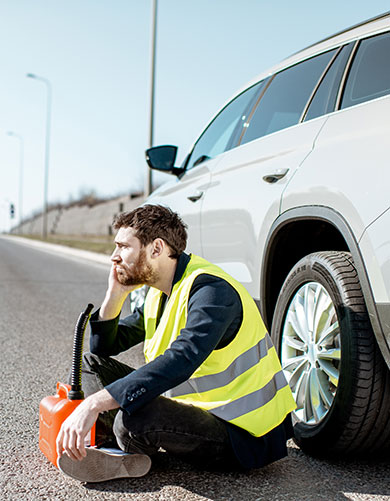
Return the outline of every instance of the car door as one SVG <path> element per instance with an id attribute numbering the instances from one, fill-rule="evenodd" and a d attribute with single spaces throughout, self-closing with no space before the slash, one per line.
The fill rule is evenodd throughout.
<path id="1" fill-rule="evenodd" d="M 201 255 L 202 251 L 200 233 L 200 213 L 202 205 L 202 198 L 207 189 L 210 182 L 210 173 L 209 164 L 214 164 L 218 163 L 219 159 L 213 159 L 208 162 L 188 170 L 183 176 L 163 185 L 148 198 L 148 203 L 161 204 L 169 207 L 180 215 L 188 227 L 188 234 L 187 251 Z"/>
<path id="2" fill-rule="evenodd" d="M 235 145 L 234 139 L 238 126 L 246 120 L 246 110 L 251 107 L 263 83 L 262 82 L 251 87 L 240 94 L 226 106 L 222 110 L 211 122 L 196 142 L 186 162 L 184 173 L 172 181 L 163 185 L 150 196 L 147 202 L 158 203 L 168 206 L 180 214 L 184 221 L 188 226 L 188 238 L 187 251 L 203 256 L 201 237 L 201 211 L 203 202 L 211 181 L 211 171 L 216 168 L 221 158 L 221 153 Z"/>
<path id="3" fill-rule="evenodd" d="M 218 164 L 213 167 L 211 174 L 211 181 L 203 202 L 201 235 L 204 254 L 205 258 L 219 265 L 246 286 L 254 298 L 259 298 L 259 289 L 260 267 L 266 238 L 273 222 L 279 214 L 282 193 L 298 167 L 312 150 L 314 141 L 326 119 L 322 118 L 306 123 L 299 123 L 309 100 L 316 85 L 336 55 L 336 49 L 300 63 L 276 74 L 267 84 L 255 109 L 244 126 L 240 146 L 223 154 Z"/>

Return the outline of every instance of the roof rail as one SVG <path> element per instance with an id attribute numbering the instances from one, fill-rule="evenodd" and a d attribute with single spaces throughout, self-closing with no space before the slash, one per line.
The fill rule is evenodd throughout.
<path id="1" fill-rule="evenodd" d="M 289 56 L 290 57 L 301 52 L 314 46 L 324 42 L 342 34 L 359 27 L 371 22 L 375 21 L 388 16 L 390 15 L 390 11 L 381 14 L 374 17 L 358 23 L 348 28 L 342 30 L 332 35 L 318 41 L 294 53 Z"/>

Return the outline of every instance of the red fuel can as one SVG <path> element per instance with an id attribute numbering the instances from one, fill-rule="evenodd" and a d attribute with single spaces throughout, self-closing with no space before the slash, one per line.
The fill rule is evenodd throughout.
<path id="1" fill-rule="evenodd" d="M 39 410 L 39 448 L 48 459 L 57 467 L 56 439 L 62 424 L 65 420 L 83 400 L 70 400 L 67 395 L 71 389 L 70 385 L 58 382 L 56 394 L 51 396 L 46 397 L 41 400 Z M 95 445 L 95 424 L 86 440 L 86 445 Z"/>

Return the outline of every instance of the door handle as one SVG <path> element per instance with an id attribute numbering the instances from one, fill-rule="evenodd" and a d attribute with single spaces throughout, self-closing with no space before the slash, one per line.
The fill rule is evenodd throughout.
<path id="1" fill-rule="evenodd" d="M 197 194 L 198 195 L 189 196 L 186 198 L 192 202 L 196 202 L 197 201 L 203 196 L 204 192 L 202 191 Z"/>
<path id="2" fill-rule="evenodd" d="M 285 177 L 289 170 L 289 168 L 285 168 L 283 169 L 279 169 L 273 173 L 265 176 L 263 176 L 263 180 L 271 184 L 276 182 Z"/>

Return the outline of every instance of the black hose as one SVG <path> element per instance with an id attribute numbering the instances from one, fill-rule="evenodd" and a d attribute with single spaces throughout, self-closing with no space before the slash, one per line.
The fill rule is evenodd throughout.
<path id="1" fill-rule="evenodd" d="M 71 389 L 68 394 L 68 398 L 71 400 L 80 400 L 84 399 L 84 394 L 81 387 L 82 354 L 83 350 L 83 343 L 85 331 L 92 310 L 94 306 L 92 304 L 88 304 L 87 308 L 80 315 L 75 327 L 74 336 L 73 352 L 71 376 Z"/>

